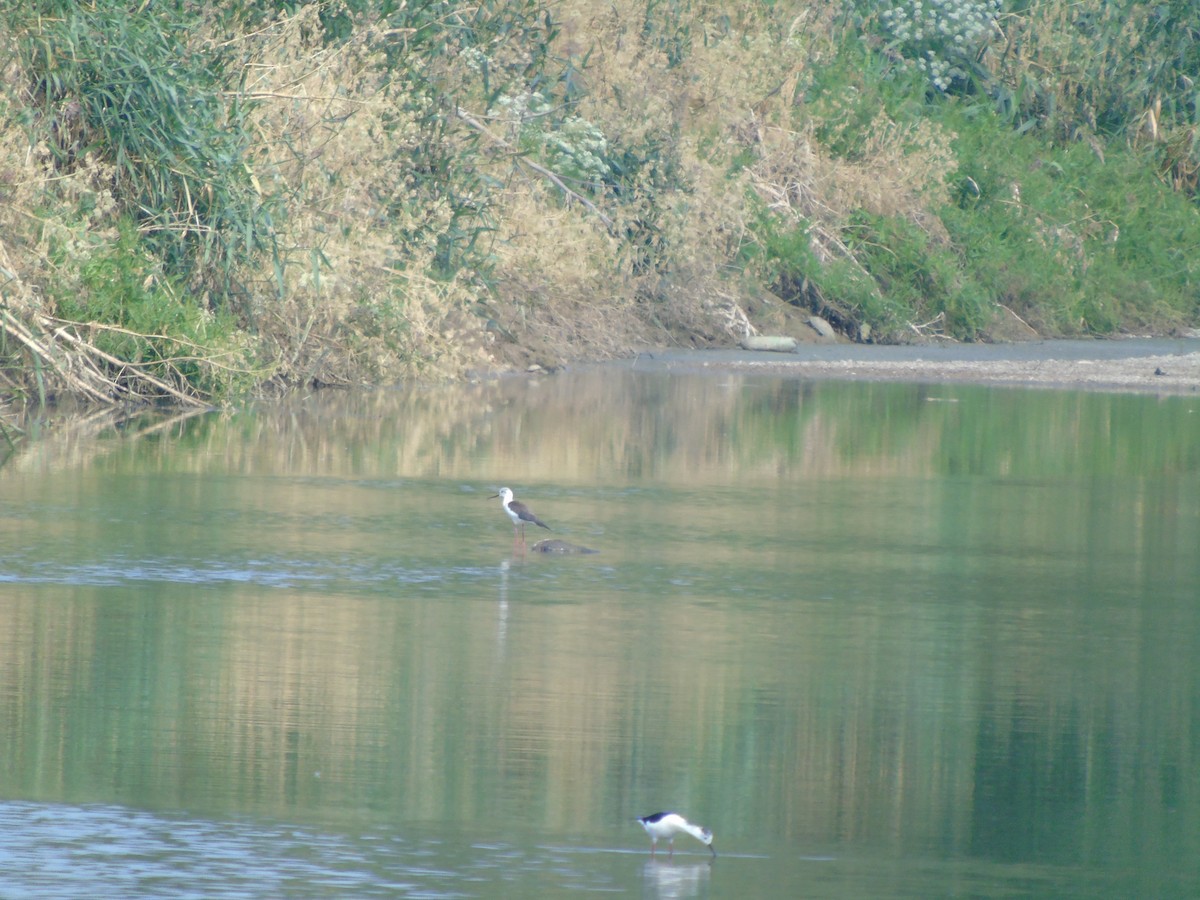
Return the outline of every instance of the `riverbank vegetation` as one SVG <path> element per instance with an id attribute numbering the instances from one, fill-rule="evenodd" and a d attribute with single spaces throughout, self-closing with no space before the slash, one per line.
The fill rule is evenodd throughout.
<path id="1" fill-rule="evenodd" d="M 851 340 L 1001 339 L 1018 331 L 1053 336 L 1176 331 L 1200 323 L 1200 32 L 1189 1 L 849 0 L 724 5 L 695 0 L 489 0 L 470 6 L 444 0 L 148 2 L 36 0 L 0 12 L 0 390 L 14 400 L 42 402 L 70 393 L 98 403 L 161 398 L 200 405 L 305 384 L 375 384 L 620 354 L 647 344 L 709 345 L 757 330 L 792 332 L 818 314 Z"/>

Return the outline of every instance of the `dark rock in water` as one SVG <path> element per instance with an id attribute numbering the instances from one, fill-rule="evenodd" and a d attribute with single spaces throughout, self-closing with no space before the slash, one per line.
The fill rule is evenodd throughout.
<path id="1" fill-rule="evenodd" d="M 593 549 L 573 544 L 559 539 L 543 539 L 532 545 L 529 549 L 536 552 L 568 555 L 571 554 L 591 554 L 600 552 Z"/>

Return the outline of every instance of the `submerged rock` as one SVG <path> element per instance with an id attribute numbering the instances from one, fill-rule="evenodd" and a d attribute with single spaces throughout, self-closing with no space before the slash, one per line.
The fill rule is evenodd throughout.
<path id="1" fill-rule="evenodd" d="M 566 555 L 573 554 L 593 554 L 599 551 L 557 539 L 543 539 L 532 545 L 529 549 L 534 552 L 560 554 Z"/>

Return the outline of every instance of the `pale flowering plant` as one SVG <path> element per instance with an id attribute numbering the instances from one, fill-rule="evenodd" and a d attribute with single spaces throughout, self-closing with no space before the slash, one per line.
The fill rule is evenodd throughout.
<path id="1" fill-rule="evenodd" d="M 900 58 L 906 67 L 914 67 L 924 74 L 933 88 L 943 93 L 963 87 L 975 73 L 975 62 L 989 43 L 1000 35 L 997 22 L 1002 0 L 884 0 L 878 15 L 879 24 L 890 50 Z"/>
<path id="2" fill-rule="evenodd" d="M 597 125 L 577 115 L 567 113 L 548 96 L 538 91 L 527 92 L 499 97 L 497 108 L 519 146 L 539 159 L 558 176 L 567 180 L 575 190 L 598 190 L 614 176 L 609 161 L 610 149 L 606 136 Z"/>

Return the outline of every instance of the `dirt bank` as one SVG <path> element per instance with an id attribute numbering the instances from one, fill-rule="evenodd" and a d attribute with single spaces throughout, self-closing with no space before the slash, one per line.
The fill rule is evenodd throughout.
<path id="1" fill-rule="evenodd" d="M 817 379 L 948 382 L 1152 393 L 1190 394 L 1200 392 L 1200 337 L 1179 338 L 1137 338 L 1114 340 L 1039 341 L 1009 344 L 965 344 L 906 346 L 822 345 L 804 344 L 791 353 L 752 352 L 738 349 L 698 351 L 652 351 L 641 353 L 631 364 L 641 368 L 677 371 L 718 369 L 768 372 Z"/>

